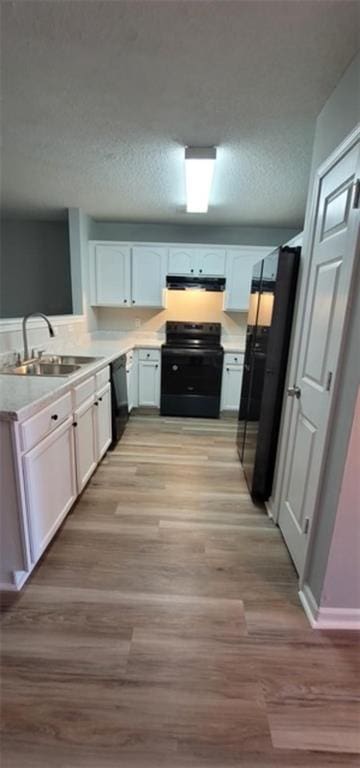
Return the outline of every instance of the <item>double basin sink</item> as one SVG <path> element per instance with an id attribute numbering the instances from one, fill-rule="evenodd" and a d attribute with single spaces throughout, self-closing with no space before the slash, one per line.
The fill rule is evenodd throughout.
<path id="1" fill-rule="evenodd" d="M 32 359 L 13 366 L 8 366 L 0 370 L 1 374 L 36 376 L 67 376 L 77 371 L 83 366 L 97 361 L 100 358 L 93 357 L 70 355 L 45 355 L 41 357 Z"/>

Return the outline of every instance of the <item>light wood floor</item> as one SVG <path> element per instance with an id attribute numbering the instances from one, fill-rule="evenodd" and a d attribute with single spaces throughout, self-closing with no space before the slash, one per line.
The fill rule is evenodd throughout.
<path id="1" fill-rule="evenodd" d="M 168 419 L 141 415 L 133 417 L 117 450 L 106 457 L 20 596 L 5 599 L 2 627 L 2 693 L 3 715 L 2 768 L 171 768 L 240 766 L 246 768 L 325 768 L 329 766 L 359 766 L 359 699 L 358 694 L 359 648 L 355 634 L 315 632 L 309 626 L 298 601 L 296 576 L 279 532 L 248 496 L 235 448 L 235 423 L 229 420 L 219 421 Z"/>

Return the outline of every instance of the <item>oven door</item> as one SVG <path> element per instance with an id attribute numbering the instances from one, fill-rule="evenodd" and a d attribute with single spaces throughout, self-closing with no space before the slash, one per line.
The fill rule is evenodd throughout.
<path id="1" fill-rule="evenodd" d="M 161 409 L 162 415 L 175 415 L 213 417 L 219 417 L 222 370 L 223 364 L 223 349 L 187 349 L 178 348 L 174 349 L 162 348 Z"/>

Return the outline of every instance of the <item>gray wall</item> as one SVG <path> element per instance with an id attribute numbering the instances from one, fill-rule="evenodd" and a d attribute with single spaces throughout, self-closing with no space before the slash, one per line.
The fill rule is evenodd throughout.
<path id="1" fill-rule="evenodd" d="M 353 419 L 359 382 L 358 347 L 358 330 L 360 326 L 360 285 L 359 269 L 353 283 L 353 297 L 341 367 L 341 383 L 336 400 L 329 448 L 326 460 L 326 474 L 323 482 L 318 512 L 318 524 L 313 543 L 306 581 L 319 605 L 327 598 L 322 593 L 338 505 L 347 452 Z M 355 127 L 360 119 L 360 55 L 359 53 L 343 76 L 330 98 L 317 119 L 312 166 L 312 173 Z M 354 561 L 353 581 L 347 584 L 347 606 L 342 605 L 337 607 L 360 607 L 353 604 L 357 595 L 355 587 L 358 563 Z"/>
<path id="2" fill-rule="evenodd" d="M 227 244 L 257 245 L 262 246 L 280 245 L 295 236 L 299 232 L 299 228 L 279 228 L 202 225 L 178 225 L 174 224 L 104 221 L 93 220 L 90 225 L 90 239 L 153 242 L 165 242 Z"/>
<path id="3" fill-rule="evenodd" d="M 59 222 L 20 220 L 1 220 L 0 295 L 0 318 L 20 317 L 32 311 L 41 311 L 49 315 L 72 314 L 69 235 L 67 221 Z"/>
<path id="4" fill-rule="evenodd" d="M 349 66 L 317 118 L 312 158 L 311 171 L 312 176 L 320 165 L 354 128 L 360 119 L 360 53 L 358 53 Z"/>

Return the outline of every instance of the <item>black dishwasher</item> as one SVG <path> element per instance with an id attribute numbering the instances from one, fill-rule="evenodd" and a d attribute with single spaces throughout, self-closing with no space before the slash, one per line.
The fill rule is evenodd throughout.
<path id="1" fill-rule="evenodd" d="M 126 372 L 126 355 L 123 355 L 113 361 L 110 366 L 111 374 L 110 378 L 111 384 L 112 423 L 112 442 L 110 448 L 114 448 L 124 432 L 129 417 L 128 406 L 128 398 Z"/>

